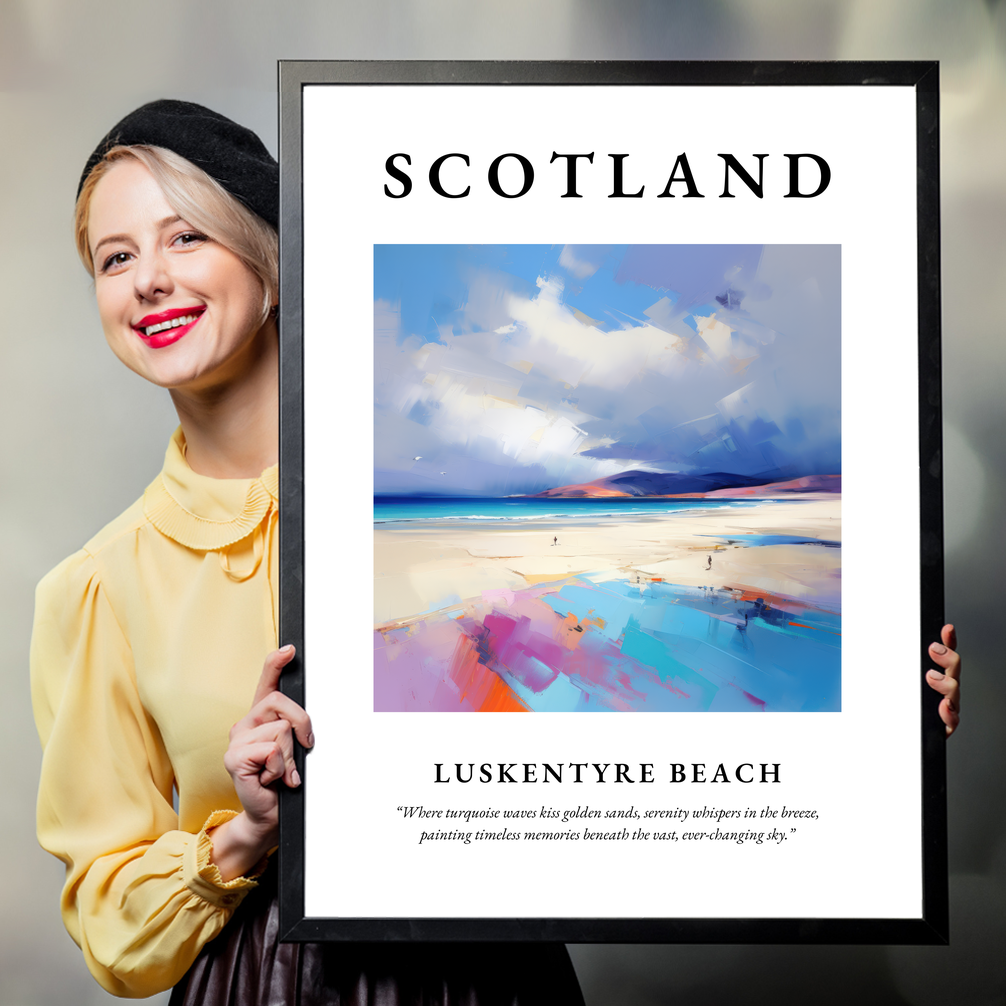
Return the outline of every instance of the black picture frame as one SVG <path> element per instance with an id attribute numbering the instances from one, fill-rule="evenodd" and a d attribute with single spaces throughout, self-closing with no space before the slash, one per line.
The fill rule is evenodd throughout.
<path id="1" fill-rule="evenodd" d="M 524 62 L 282 61 L 279 66 L 281 195 L 280 228 L 281 448 L 281 514 L 280 641 L 298 646 L 298 656 L 283 675 L 283 691 L 311 711 L 309 682 L 310 652 L 304 648 L 304 570 L 311 559 L 304 548 L 303 239 L 302 190 L 302 97 L 305 86 L 381 85 L 519 87 L 523 85 L 786 86 L 913 87 L 916 113 L 918 292 L 918 362 L 921 613 L 918 659 L 922 717 L 918 755 L 922 770 L 922 816 L 918 831 L 923 867 L 923 904 L 918 918 L 325 918 L 305 915 L 305 807 L 311 796 L 311 762 L 300 749 L 296 756 L 304 785 L 296 791 L 282 790 L 279 865 L 281 932 L 285 941 L 381 940 L 869 944 L 939 944 L 948 942 L 948 905 L 944 728 L 937 715 L 938 696 L 924 684 L 928 643 L 938 638 L 944 609 L 943 580 L 940 336 L 939 77 L 936 62 Z"/>

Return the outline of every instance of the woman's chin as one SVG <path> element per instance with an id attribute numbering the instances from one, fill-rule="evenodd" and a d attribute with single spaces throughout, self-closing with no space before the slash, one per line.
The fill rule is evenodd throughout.
<path id="1" fill-rule="evenodd" d="M 154 385 L 173 391 L 218 394 L 222 387 L 239 382 L 268 354 L 256 342 L 276 348 L 275 327 L 268 324 L 232 341 L 209 338 L 194 338 L 194 333 L 163 347 L 108 340 L 113 352 L 130 370 Z"/>
<path id="2" fill-rule="evenodd" d="M 132 371 L 152 384 L 167 390 L 184 390 L 188 388 L 194 389 L 213 382 L 211 375 L 216 368 L 194 360 L 184 358 L 178 353 L 178 358 L 153 360 L 147 359 L 124 361 Z"/>

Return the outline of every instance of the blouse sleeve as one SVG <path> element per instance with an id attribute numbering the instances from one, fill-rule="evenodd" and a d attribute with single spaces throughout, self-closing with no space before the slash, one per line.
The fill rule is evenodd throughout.
<path id="1" fill-rule="evenodd" d="M 88 968 L 105 990 L 122 997 L 146 997 L 171 987 L 184 975 L 205 943 L 217 936 L 255 881 L 244 877 L 225 882 L 210 860 L 211 843 L 206 831 L 235 815 L 232 810 L 214 813 L 197 835 L 180 831 L 172 802 L 173 771 L 156 726 L 140 702 L 130 647 L 100 585 L 93 558 L 85 551 L 68 558 L 38 585 L 31 651 L 31 677 L 34 714 L 44 751 L 37 811 L 38 836 L 41 846 L 64 862 L 67 871 L 60 904 L 66 929 L 82 949 Z"/>

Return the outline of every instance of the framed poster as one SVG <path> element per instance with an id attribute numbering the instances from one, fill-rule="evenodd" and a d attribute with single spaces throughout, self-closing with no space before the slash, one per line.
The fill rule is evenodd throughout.
<path id="1" fill-rule="evenodd" d="M 284 687 L 312 713 L 318 745 L 301 763 L 304 789 L 282 795 L 281 908 L 287 939 L 837 942 L 942 942 L 947 936 L 943 727 L 923 675 L 942 620 L 939 352 L 938 76 L 935 64 L 281 63 L 282 639 L 298 644 L 298 660 Z"/>

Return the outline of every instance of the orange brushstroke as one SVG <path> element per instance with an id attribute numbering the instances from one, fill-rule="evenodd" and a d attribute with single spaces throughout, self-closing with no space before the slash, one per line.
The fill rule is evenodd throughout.
<path id="1" fill-rule="evenodd" d="M 499 712 L 516 712 L 529 711 L 529 707 L 520 698 L 501 678 L 479 661 L 479 655 L 474 642 L 467 636 L 462 635 L 458 638 L 448 672 L 449 677 L 458 687 L 461 701 L 467 699 L 476 711 Z"/>
<path id="2" fill-rule="evenodd" d="M 730 592 L 735 601 L 744 601 L 751 602 L 762 601 L 770 608 L 780 609 L 789 614 L 797 614 L 800 610 L 809 611 L 819 610 L 815 605 L 784 595 L 775 594 L 769 591 L 749 588 L 729 583 L 725 583 L 722 588 Z"/>
<path id="3" fill-rule="evenodd" d="M 813 631 L 824 631 L 841 637 L 841 632 L 835 632 L 832 630 L 825 630 L 815 627 L 792 621 L 786 623 L 791 626 L 806 628 Z"/>
<path id="4" fill-rule="evenodd" d="M 569 612 L 566 617 L 557 623 L 552 635 L 556 642 L 571 651 L 575 650 L 580 644 L 588 629 L 595 628 L 604 628 L 604 619 L 594 619 L 586 618 L 580 621 L 573 612 Z M 576 626 L 581 626 L 582 631 L 577 631 Z"/>

